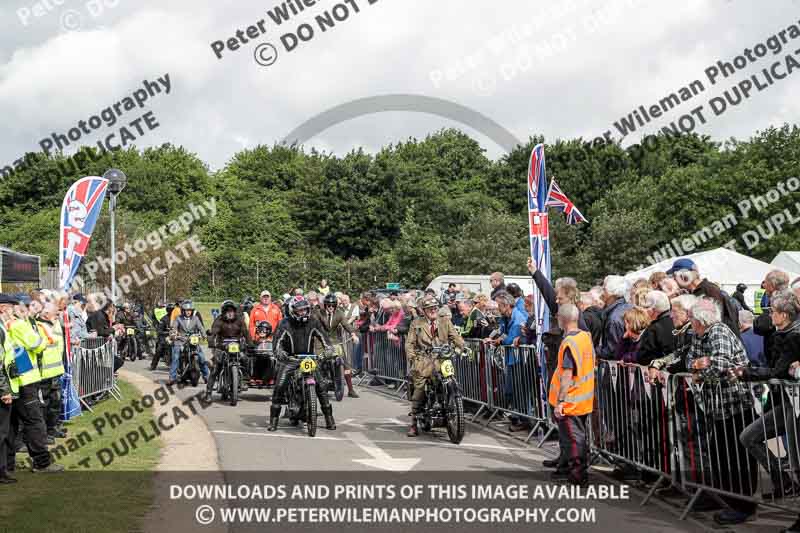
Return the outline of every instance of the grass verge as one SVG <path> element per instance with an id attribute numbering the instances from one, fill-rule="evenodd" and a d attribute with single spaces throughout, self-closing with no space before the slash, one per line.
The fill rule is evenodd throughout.
<path id="1" fill-rule="evenodd" d="M 160 437 L 145 443 L 141 437 L 135 448 L 121 443 L 126 434 L 148 426 L 153 417 L 153 408 L 134 410 L 135 416 L 111 429 L 110 419 L 122 415 L 123 408 L 130 406 L 132 401 L 141 399 L 141 394 L 133 385 L 121 380 L 117 382 L 123 395 L 122 403 L 110 398 L 93 406 L 94 414 L 85 410 L 83 415 L 67 423 L 68 439 L 58 439 L 50 451 L 67 470 L 57 474 L 37 474 L 18 468 L 15 476 L 20 481 L 13 485 L 0 485 L 0 531 L 13 531 L 19 533 L 48 531 L 71 532 L 96 531 L 119 533 L 137 531 L 153 500 L 153 471 L 159 460 L 161 445 Z M 113 452 L 114 458 L 107 466 L 103 467 L 97 453 L 108 456 Z M 98 430 L 94 421 L 105 418 L 106 426 Z M 17 464 L 27 460 L 27 453 L 17 455 Z M 81 465 L 88 460 L 89 470 Z"/>

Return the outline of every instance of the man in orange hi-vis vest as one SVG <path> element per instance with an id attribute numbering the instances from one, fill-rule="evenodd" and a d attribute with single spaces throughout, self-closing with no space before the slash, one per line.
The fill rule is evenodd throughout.
<path id="1" fill-rule="evenodd" d="M 551 480 L 567 480 L 574 484 L 585 486 L 588 482 L 589 448 L 587 433 L 588 420 L 593 408 L 595 380 L 595 355 L 591 334 L 578 328 L 579 310 L 574 304 L 565 304 L 560 306 L 557 314 L 559 326 L 565 333 L 558 354 L 558 363 L 552 378 L 549 391 L 549 402 L 554 409 L 554 415 L 558 423 L 561 464 L 557 471 L 552 474 Z"/>

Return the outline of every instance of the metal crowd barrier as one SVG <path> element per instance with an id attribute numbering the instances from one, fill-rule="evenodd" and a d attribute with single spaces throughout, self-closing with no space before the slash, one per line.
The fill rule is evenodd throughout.
<path id="1" fill-rule="evenodd" d="M 667 480 L 672 484 L 676 458 L 673 452 L 674 433 L 673 428 L 671 396 L 660 382 L 650 383 L 647 367 L 614 361 L 598 360 L 595 382 L 595 405 L 592 428 L 591 444 L 594 452 L 615 462 L 627 464 L 642 472 L 648 472 L 658 478 L 642 504 L 646 503 L 655 491 Z"/>
<path id="2" fill-rule="evenodd" d="M 486 423 L 487 426 L 499 413 L 529 420 L 534 423 L 525 440 L 527 443 L 538 431 L 542 437 L 537 446 L 541 447 L 544 442 L 556 428 L 550 417 L 550 408 L 547 402 L 548 373 L 545 361 L 537 356 L 536 348 L 532 346 L 498 346 L 486 345 L 479 341 L 471 341 L 479 343 L 480 361 L 485 370 L 486 393 L 486 406 L 492 413 Z"/>
<path id="3" fill-rule="evenodd" d="M 650 381 L 647 367 L 613 361 L 597 360 L 595 405 L 589 438 L 592 452 L 618 465 L 625 465 L 646 473 L 656 480 L 641 505 L 645 505 L 659 487 L 670 485 L 692 497 L 681 515 L 682 520 L 701 497 L 706 496 L 723 503 L 738 500 L 795 511 L 800 503 L 800 450 L 798 444 L 800 429 L 800 382 L 771 381 L 763 383 L 746 383 L 725 378 L 711 383 L 697 382 L 691 374 L 670 374 L 660 371 L 658 379 Z M 476 421 L 481 414 L 488 414 L 487 426 L 500 413 L 532 420 L 535 424 L 526 441 L 539 431 L 541 445 L 555 428 L 548 403 L 549 374 L 545 358 L 538 356 L 534 346 L 495 347 L 474 339 L 466 339 L 473 357 L 452 359 L 465 401 L 479 406 L 471 420 Z M 384 331 L 361 334 L 360 347 L 351 342 L 346 343 L 346 360 L 356 368 L 363 360 L 364 376 L 399 383 L 397 395 L 407 386 L 404 335 L 392 340 Z"/>
<path id="4" fill-rule="evenodd" d="M 736 500 L 796 511 L 798 491 L 800 457 L 798 456 L 797 439 L 800 408 L 800 383 L 774 380 L 764 383 L 746 383 L 724 379 L 711 383 L 696 383 L 690 374 L 677 374 L 672 377 L 670 388 L 675 399 L 677 454 L 680 470 L 681 486 L 695 492 L 681 517 L 686 516 L 701 496 L 706 495 L 724 503 Z"/>
<path id="5" fill-rule="evenodd" d="M 72 378 L 72 383 L 76 387 L 81 404 L 90 411 L 92 411 L 87 399 L 102 393 L 109 393 L 120 401 L 121 394 L 117 387 L 114 372 L 114 362 L 117 350 L 116 340 L 113 336 L 108 338 L 94 338 L 82 340 L 80 346 L 73 347 L 71 352 Z"/>
<path id="6" fill-rule="evenodd" d="M 362 342 L 367 341 L 363 348 L 366 352 L 365 360 L 368 374 L 382 381 L 392 381 L 396 387 L 396 392 L 398 396 L 408 388 L 408 367 L 405 350 L 405 335 L 390 335 L 386 332 L 371 332 L 362 335 Z"/>

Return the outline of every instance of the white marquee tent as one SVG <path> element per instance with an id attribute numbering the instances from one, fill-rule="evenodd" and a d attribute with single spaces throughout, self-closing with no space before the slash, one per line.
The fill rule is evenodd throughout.
<path id="1" fill-rule="evenodd" d="M 800 272 L 800 251 L 782 251 L 772 260 L 771 264 L 775 267 L 791 272 Z M 796 278 L 791 278 L 790 281 L 792 281 Z"/>
<path id="2" fill-rule="evenodd" d="M 799 276 L 800 265 L 794 270 L 789 270 L 783 267 L 761 261 L 725 248 L 719 248 L 684 256 L 693 260 L 697 265 L 701 276 L 720 285 L 722 289 L 730 294 L 734 292 L 737 284 L 744 283 L 749 288 L 744 294 L 748 303 L 754 301 L 754 291 L 760 288 L 762 282 L 768 272 L 776 268 L 786 270 L 792 280 Z M 625 274 L 626 281 L 632 282 L 640 278 L 647 278 L 654 272 L 668 270 L 678 257 L 660 262 L 638 271 Z"/>

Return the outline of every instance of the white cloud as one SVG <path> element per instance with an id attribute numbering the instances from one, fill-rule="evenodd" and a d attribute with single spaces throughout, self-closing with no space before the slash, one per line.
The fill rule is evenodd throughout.
<path id="1" fill-rule="evenodd" d="M 170 2 L 120 0 L 117 7 L 81 19 L 84 32 L 63 33 L 58 11 L 22 27 L 14 11 L 25 2 L 0 9 L 0 114 L 3 118 L 0 166 L 35 148 L 39 139 L 53 132 L 63 132 L 138 88 L 142 81 L 170 73 L 173 94 L 153 99 L 151 108 L 162 126 L 135 143 L 140 147 L 168 142 L 185 146 L 217 169 L 244 146 L 275 143 L 304 121 L 340 103 L 374 95 L 408 93 L 441 97 L 468 106 L 491 117 L 523 140 L 536 133 L 548 138 L 598 135 L 639 104 L 650 104 L 702 75 L 705 68 L 719 59 L 729 59 L 799 18 L 787 15 L 791 0 L 757 4 L 716 0 L 694 0 L 682 3 L 655 3 L 642 0 L 566 0 L 560 3 L 524 0 L 491 3 L 456 0 L 380 0 L 373 5 L 357 0 L 361 12 L 287 54 L 280 45 L 280 35 L 338 3 L 326 0 L 277 29 L 271 23 L 265 11 L 279 3 L 256 0 L 232 3 L 182 0 Z M 387 113 L 358 119 L 330 129 L 308 144 L 342 154 L 360 146 L 372 151 L 384 144 L 459 124 L 433 116 L 408 113 Z M 788 78 L 699 130 L 721 140 L 731 135 L 746 136 L 771 123 L 797 122 L 800 105 L 793 96 L 800 81 Z M 209 48 L 212 41 L 228 38 L 264 17 L 269 31 L 255 41 L 274 43 L 280 51 L 276 64 L 263 68 L 253 61 L 254 41 L 217 59 Z M 458 79 L 444 80 L 437 88 L 431 80 L 431 71 L 449 69 Z M 503 150 L 467 127 L 483 144 L 492 158 Z M 64 5 L 86 14 L 85 1 Z M 712 95 L 710 91 L 698 97 L 698 105 Z M 554 54 L 541 54 L 548 44 Z"/>

